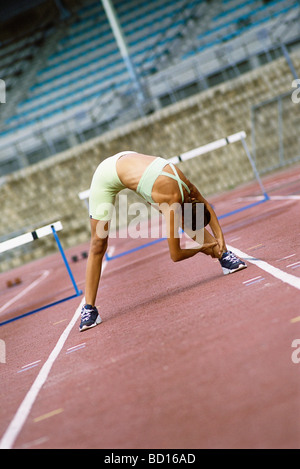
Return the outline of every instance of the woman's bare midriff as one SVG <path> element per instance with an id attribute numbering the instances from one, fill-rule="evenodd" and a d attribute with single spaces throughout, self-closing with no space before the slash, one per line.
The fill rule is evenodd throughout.
<path id="1" fill-rule="evenodd" d="M 158 157 L 137 153 L 123 154 L 118 160 L 116 164 L 116 167 L 119 178 L 124 185 L 128 188 L 136 191 L 140 180 L 144 172 L 151 162 Z M 168 200 L 181 199 L 181 195 L 179 190 L 177 181 L 173 179 L 161 175 L 157 177 L 152 189 L 152 197 L 157 203 L 168 202 Z M 174 174 L 172 169 L 167 163 L 163 171 Z M 189 182 L 178 168 L 177 170 L 187 184 L 189 184 Z"/>

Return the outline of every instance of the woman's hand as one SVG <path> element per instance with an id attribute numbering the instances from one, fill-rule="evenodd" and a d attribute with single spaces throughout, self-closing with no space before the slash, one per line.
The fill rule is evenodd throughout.
<path id="1" fill-rule="evenodd" d="M 201 245 L 202 246 L 196 249 L 200 252 L 204 252 L 205 254 L 205 251 L 210 250 L 215 247 L 218 246 L 218 242 L 216 241 L 214 242 L 208 243 L 204 243 Z"/>
<path id="2" fill-rule="evenodd" d="M 223 253 L 226 252 L 226 246 L 225 241 L 223 237 L 223 236 L 216 238 L 217 244 L 217 248 L 213 250 L 216 252 L 217 249 L 218 255 L 218 256 L 222 256 Z"/>

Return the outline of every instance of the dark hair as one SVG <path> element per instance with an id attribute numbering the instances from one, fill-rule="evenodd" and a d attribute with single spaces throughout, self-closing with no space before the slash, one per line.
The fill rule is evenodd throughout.
<path id="1" fill-rule="evenodd" d="M 205 204 L 204 204 L 198 200 L 194 200 L 190 202 L 191 208 L 191 210 L 189 206 L 188 214 L 185 218 L 183 222 L 185 227 L 188 228 L 192 229 L 192 231 L 200 230 L 201 229 L 209 224 L 211 219 L 211 215 Z M 202 221 L 202 217 L 199 217 L 199 207 L 197 210 L 198 203 L 203 205 L 203 224 Z M 187 204 L 182 204 L 182 211 L 184 211 L 185 209 L 185 215 L 187 215 L 186 210 L 186 207 L 183 207 Z M 200 218 L 201 223 L 201 227 L 199 224 L 199 218 Z M 198 221 L 197 218 L 197 214 L 198 216 Z"/>

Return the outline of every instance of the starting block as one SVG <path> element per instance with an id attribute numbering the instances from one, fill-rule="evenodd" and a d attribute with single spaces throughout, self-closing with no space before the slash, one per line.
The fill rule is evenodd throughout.
<path id="1" fill-rule="evenodd" d="M 13 287 L 22 283 L 22 282 L 21 278 L 18 277 L 13 280 L 8 280 L 6 283 L 7 288 L 9 288 Z"/>
<path id="2" fill-rule="evenodd" d="M 74 263 L 78 262 L 82 259 L 87 259 L 88 255 L 88 252 L 86 251 L 82 251 L 80 259 L 78 255 L 73 255 L 71 258 Z"/>

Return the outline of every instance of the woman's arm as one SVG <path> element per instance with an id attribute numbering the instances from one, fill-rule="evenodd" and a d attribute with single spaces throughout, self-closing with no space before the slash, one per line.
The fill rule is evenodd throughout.
<path id="1" fill-rule="evenodd" d="M 198 189 L 193 185 L 192 184 L 192 188 L 190 196 L 191 196 L 191 200 L 194 198 L 205 204 L 205 206 L 210 213 L 211 217 L 209 224 L 213 234 L 219 245 L 220 251 L 221 254 L 227 251 L 227 249 L 222 229 L 219 222 L 217 217 L 213 209 L 206 199 L 202 196 Z"/>
<path id="2" fill-rule="evenodd" d="M 181 221 L 181 209 L 179 203 L 175 208 L 167 204 L 162 204 L 160 209 L 164 216 L 166 220 L 167 234 L 168 245 L 171 258 L 174 262 L 178 262 L 191 257 L 195 255 L 200 252 L 204 252 L 211 249 L 218 244 L 216 240 L 212 241 L 213 242 L 204 243 L 200 246 L 196 248 L 184 249 L 181 248 L 180 243 L 179 229 Z"/>

